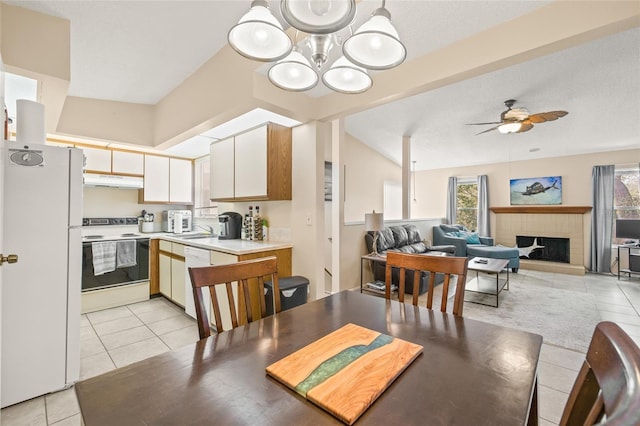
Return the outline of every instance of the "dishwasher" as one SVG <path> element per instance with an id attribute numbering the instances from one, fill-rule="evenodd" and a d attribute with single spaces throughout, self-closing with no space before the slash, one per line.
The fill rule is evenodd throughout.
<path id="1" fill-rule="evenodd" d="M 188 270 L 189 267 L 201 267 L 210 266 L 210 251 L 187 246 L 184 248 L 185 262 L 185 313 L 196 319 L 195 301 L 194 303 L 193 291 Z M 204 288 L 203 295 L 203 299 L 208 317 L 211 323 L 211 302 L 209 290 Z"/>

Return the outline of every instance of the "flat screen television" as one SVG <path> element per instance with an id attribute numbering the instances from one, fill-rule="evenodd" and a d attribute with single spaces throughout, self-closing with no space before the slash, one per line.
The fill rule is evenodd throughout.
<path id="1" fill-rule="evenodd" d="M 640 240 L 640 219 L 616 219 L 616 238 L 621 239 Z"/>

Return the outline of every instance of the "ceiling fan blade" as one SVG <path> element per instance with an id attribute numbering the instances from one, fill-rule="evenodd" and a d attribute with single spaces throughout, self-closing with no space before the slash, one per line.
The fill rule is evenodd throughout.
<path id="1" fill-rule="evenodd" d="M 485 123 L 468 123 L 465 125 L 483 125 L 498 124 L 502 124 L 502 122 L 487 122 Z"/>
<path id="2" fill-rule="evenodd" d="M 546 112 L 535 114 L 530 115 L 527 119 L 534 123 L 542 123 L 548 121 L 554 121 L 561 117 L 563 117 L 569 113 L 566 111 L 549 111 L 551 112 Z"/>
<path id="3" fill-rule="evenodd" d="M 488 129 L 476 134 L 476 136 L 485 133 L 496 130 L 500 126 L 496 126 L 494 127 L 493 127 L 489 129 Z M 501 122 L 500 124 L 502 124 Z"/>
<path id="4" fill-rule="evenodd" d="M 521 123 L 521 128 L 515 133 L 520 133 L 525 132 L 530 130 L 534 127 L 533 124 L 529 123 L 525 121 Z"/>

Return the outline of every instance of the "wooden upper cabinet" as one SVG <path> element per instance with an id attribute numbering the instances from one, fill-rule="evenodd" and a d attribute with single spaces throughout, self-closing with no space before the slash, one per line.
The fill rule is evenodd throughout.
<path id="1" fill-rule="evenodd" d="M 101 148 L 81 147 L 85 160 L 85 171 L 90 172 L 107 173 L 111 173 L 112 159 L 111 154 L 111 150 L 106 148 Z"/>
<path id="2" fill-rule="evenodd" d="M 218 201 L 255 201 L 278 200 L 291 200 L 292 158 L 292 133 L 290 128 L 270 123 L 211 145 L 211 198 Z"/>
<path id="3" fill-rule="evenodd" d="M 112 169 L 113 173 L 127 175 L 144 176 L 144 156 L 142 153 L 114 150 L 112 152 Z"/>

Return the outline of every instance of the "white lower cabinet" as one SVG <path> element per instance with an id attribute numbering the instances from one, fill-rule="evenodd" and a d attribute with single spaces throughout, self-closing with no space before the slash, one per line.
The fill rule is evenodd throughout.
<path id="1" fill-rule="evenodd" d="M 185 306 L 185 274 L 184 245 L 161 240 L 159 244 L 159 287 L 160 293 L 181 306 Z"/>

